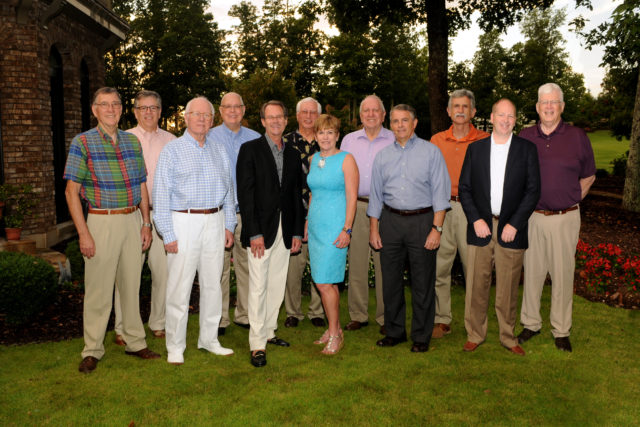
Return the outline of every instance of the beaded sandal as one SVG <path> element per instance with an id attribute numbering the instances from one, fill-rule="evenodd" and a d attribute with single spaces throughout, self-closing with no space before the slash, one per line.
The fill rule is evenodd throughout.
<path id="1" fill-rule="evenodd" d="M 330 335 L 329 334 L 329 330 L 327 329 L 320 338 L 314 341 L 313 343 L 317 345 L 323 345 L 328 343 Z M 339 331 L 339 335 L 342 336 L 343 336 L 343 332 L 341 328 Z"/>
<path id="2" fill-rule="evenodd" d="M 344 339 L 342 334 L 337 335 L 333 336 L 330 335 L 327 343 L 325 347 L 321 352 L 327 355 L 331 355 L 335 354 L 340 351 L 343 347 L 344 343 Z"/>

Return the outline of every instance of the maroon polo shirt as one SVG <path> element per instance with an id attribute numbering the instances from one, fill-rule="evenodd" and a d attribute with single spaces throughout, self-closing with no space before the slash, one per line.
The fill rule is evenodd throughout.
<path id="1" fill-rule="evenodd" d="M 543 133 L 539 124 L 524 129 L 520 132 L 519 136 L 531 141 L 537 146 L 540 167 L 541 193 L 536 209 L 551 210 L 562 210 L 577 204 L 582 200 L 579 180 L 594 175 L 596 171 L 595 161 L 591 144 L 585 132 L 581 129 L 567 124 L 561 121 L 553 132 L 549 136 Z"/>

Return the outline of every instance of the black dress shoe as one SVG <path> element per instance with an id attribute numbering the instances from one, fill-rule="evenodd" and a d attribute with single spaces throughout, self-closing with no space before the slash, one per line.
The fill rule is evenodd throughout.
<path id="1" fill-rule="evenodd" d="M 262 367 L 266 365 L 267 363 L 266 355 L 265 351 L 261 350 L 251 353 L 251 364 L 255 367 Z"/>
<path id="2" fill-rule="evenodd" d="M 386 329 L 384 325 L 382 325 L 381 327 L 380 325 L 379 333 L 384 336 L 388 335 L 386 333 Z"/>
<path id="3" fill-rule="evenodd" d="M 526 328 L 524 328 L 522 332 L 517 336 L 518 342 L 520 344 L 522 344 L 538 334 L 540 334 L 540 330 L 536 331 L 531 330 Z"/>
<path id="4" fill-rule="evenodd" d="M 295 317 L 291 316 L 287 317 L 287 318 L 284 323 L 284 326 L 288 328 L 297 327 L 299 322 L 299 319 Z"/>
<path id="5" fill-rule="evenodd" d="M 245 329 L 249 329 L 250 327 L 250 325 L 248 324 L 241 323 L 234 321 L 233 323 L 238 326 Z"/>
<path id="6" fill-rule="evenodd" d="M 219 327 L 218 330 L 218 336 L 222 336 L 225 335 L 226 331 L 226 327 Z"/>
<path id="7" fill-rule="evenodd" d="M 285 347 L 289 347 L 290 345 L 289 343 L 277 337 L 270 338 L 272 339 L 267 340 L 267 343 L 270 344 Z"/>
<path id="8" fill-rule="evenodd" d="M 400 338 L 396 338 L 388 336 L 386 336 L 386 337 L 377 341 L 377 346 L 384 347 L 389 347 L 394 346 L 400 343 L 405 342 L 407 341 L 406 337 Z"/>
<path id="9" fill-rule="evenodd" d="M 324 319 L 319 317 L 315 317 L 317 318 L 312 318 L 311 321 L 312 325 L 316 327 L 325 327 L 326 324 L 325 323 Z"/>
<path id="10" fill-rule="evenodd" d="M 429 346 L 427 343 L 419 342 L 414 342 L 413 346 L 411 348 L 411 352 L 427 352 L 429 348 Z"/>
<path id="11" fill-rule="evenodd" d="M 555 344 L 556 348 L 563 351 L 572 352 L 572 347 L 570 342 L 569 337 L 558 337 L 560 338 L 555 338 Z"/>

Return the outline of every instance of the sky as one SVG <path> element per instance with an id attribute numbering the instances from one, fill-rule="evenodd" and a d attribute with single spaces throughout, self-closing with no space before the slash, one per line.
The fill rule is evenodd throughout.
<path id="1" fill-rule="evenodd" d="M 596 97 L 601 91 L 600 86 L 605 73 L 604 69 L 598 65 L 602 62 L 603 48 L 595 47 L 590 51 L 583 47 L 580 40 L 573 32 L 569 31 L 569 27 L 566 23 L 561 31 L 566 41 L 565 49 L 569 54 L 570 63 L 574 71 L 584 75 L 586 88 Z M 592 0 L 593 10 L 589 12 L 586 8 L 575 9 L 575 0 L 557 0 L 553 3 L 555 8 L 566 8 L 567 18 L 567 23 L 582 13 L 589 21 L 585 28 L 591 29 L 609 18 L 614 8 L 621 3 L 621 0 Z M 469 29 L 458 33 L 451 41 L 454 62 L 458 62 L 472 58 L 477 49 L 478 36 L 481 32 L 475 23 Z M 232 5 L 239 3 L 242 0 L 210 0 L 212 5 L 210 9 L 216 21 L 221 29 L 229 30 L 240 22 L 235 18 L 231 18 L 227 14 Z M 517 25 L 508 29 L 507 33 L 502 38 L 502 45 L 507 48 L 516 43 L 524 40 Z M 330 27 L 325 19 L 318 26 L 329 34 L 337 34 L 338 30 Z M 263 0 L 249 0 L 259 8 L 263 5 Z M 298 3 L 293 0 L 292 3 Z"/>

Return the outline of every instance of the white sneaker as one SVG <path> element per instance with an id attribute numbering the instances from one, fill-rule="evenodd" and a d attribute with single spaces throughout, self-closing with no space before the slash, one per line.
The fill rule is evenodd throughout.
<path id="1" fill-rule="evenodd" d="M 225 356 L 229 356 L 234 354 L 234 351 L 232 349 L 223 347 L 217 340 L 216 342 L 214 342 L 209 346 L 200 346 L 198 347 L 206 350 L 216 355 Z"/>
<path id="2" fill-rule="evenodd" d="M 174 353 L 169 353 L 167 359 L 168 363 L 175 365 L 180 365 L 184 364 L 184 358 L 182 354 Z"/>

